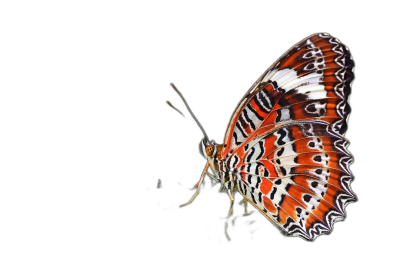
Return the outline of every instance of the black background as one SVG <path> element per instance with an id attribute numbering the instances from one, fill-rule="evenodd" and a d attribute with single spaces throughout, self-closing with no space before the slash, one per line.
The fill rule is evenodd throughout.
<path id="1" fill-rule="evenodd" d="M 380 245 L 383 219 L 376 215 L 379 200 L 372 191 L 376 186 L 371 178 L 381 175 L 374 170 L 374 154 L 368 149 L 375 146 L 371 135 L 366 134 L 366 123 L 370 123 L 371 98 L 378 92 L 371 80 L 371 47 L 367 42 L 382 36 L 367 23 L 361 23 L 355 18 L 340 22 L 315 24 L 295 18 L 282 22 L 282 17 L 274 14 L 264 17 L 252 13 L 232 15 L 228 18 L 218 17 L 218 13 L 211 17 L 199 15 L 192 17 L 192 12 L 153 14 L 145 19 L 116 18 L 111 25 L 105 24 L 108 33 L 102 39 L 108 57 L 98 63 L 107 65 L 108 74 L 98 76 L 106 87 L 101 89 L 100 116 L 105 122 L 100 125 L 103 136 L 96 147 L 103 155 L 96 163 L 100 174 L 93 174 L 88 195 L 82 207 L 79 238 L 90 245 L 133 256 L 130 252 L 137 252 L 148 257 L 168 258 L 183 256 L 189 258 L 210 254 L 233 258 L 245 256 L 254 259 L 266 257 L 288 259 L 308 252 L 335 257 L 348 250 L 354 250 L 354 254 L 369 248 L 371 252 Z M 173 82 L 185 97 L 192 110 L 210 138 L 222 143 L 229 120 L 238 103 L 259 77 L 287 50 L 306 37 L 317 32 L 327 32 L 349 47 L 356 64 L 355 72 L 356 76 L 350 101 L 352 112 L 346 137 L 351 143 L 348 148 L 356 161 L 349 167 L 356 179 L 350 186 L 360 200 L 345 207 L 348 217 L 344 222 L 336 223 L 332 234 L 318 237 L 312 244 L 301 239 L 282 236 L 269 221 L 257 212 L 248 218 L 241 218 L 243 210 L 236 202 L 235 210 L 236 224 L 229 226 L 230 243 L 224 237 L 224 223 L 230 201 L 226 195 L 217 193 L 219 185 L 212 187 L 208 177 L 199 197 L 188 207 L 179 210 L 178 205 L 187 201 L 193 192 L 186 190 L 197 183 L 206 164 L 198 148 L 203 135 L 187 112 L 180 99 L 170 86 Z M 167 99 L 185 114 L 186 119 L 166 105 Z M 236 200 L 243 199 L 238 193 Z"/>

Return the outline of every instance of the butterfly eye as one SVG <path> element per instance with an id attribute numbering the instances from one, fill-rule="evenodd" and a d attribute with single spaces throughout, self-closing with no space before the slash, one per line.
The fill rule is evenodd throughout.
<path id="1" fill-rule="evenodd" d="M 211 157 L 212 155 L 213 157 L 214 149 L 215 149 L 214 145 L 211 145 L 211 144 L 207 146 L 206 149 L 206 154 Z"/>

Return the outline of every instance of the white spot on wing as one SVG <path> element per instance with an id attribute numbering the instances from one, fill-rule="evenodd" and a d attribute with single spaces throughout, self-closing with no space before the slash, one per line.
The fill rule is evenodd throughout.
<path id="1" fill-rule="evenodd" d="M 276 161 L 275 159 L 275 162 L 279 162 L 279 165 L 282 166 L 287 166 L 298 165 L 298 164 L 295 160 L 295 158 L 298 156 L 296 155 L 291 155 L 293 156 L 289 156 L 277 159 Z"/>
<path id="2" fill-rule="evenodd" d="M 325 91 L 325 86 L 321 84 L 315 83 L 314 83 L 306 85 L 297 87 L 296 89 L 298 92 L 299 93 L 308 94 L 306 95 L 312 96 L 311 93 L 316 91 L 325 92 L 323 93 L 327 94 L 326 89 Z M 326 97 L 326 95 L 324 96 Z"/>
<path id="3" fill-rule="evenodd" d="M 314 72 L 298 78 L 296 78 L 284 84 L 284 85 L 280 87 L 288 91 L 292 89 L 311 84 L 313 84 L 321 82 L 323 79 L 320 75 L 315 72 Z"/>
<path id="4" fill-rule="evenodd" d="M 283 85 L 292 80 L 297 78 L 297 73 L 295 70 L 289 69 L 285 69 L 277 72 L 273 78 L 271 78 L 271 81 L 276 81 L 278 86 L 279 87 L 283 86 Z"/>
<path id="5" fill-rule="evenodd" d="M 281 117 L 280 122 L 291 120 L 290 116 L 290 112 L 288 108 L 283 108 L 285 109 L 281 109 L 281 115 L 282 113 Z"/>

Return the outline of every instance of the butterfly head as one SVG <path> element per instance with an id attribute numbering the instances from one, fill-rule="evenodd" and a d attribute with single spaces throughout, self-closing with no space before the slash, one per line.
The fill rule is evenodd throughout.
<path id="1" fill-rule="evenodd" d="M 214 140 L 209 141 L 207 138 L 203 138 L 200 142 L 199 147 L 200 154 L 207 160 L 210 166 L 214 173 L 214 174 L 218 174 L 219 173 L 219 169 L 218 160 L 221 154 L 222 149 L 222 145 L 216 144 Z"/>
<path id="2" fill-rule="evenodd" d="M 217 146 L 214 140 L 209 141 L 205 138 L 203 138 L 200 142 L 199 146 L 200 154 L 205 157 L 204 158 L 208 160 L 212 160 L 215 156 L 217 152 Z"/>

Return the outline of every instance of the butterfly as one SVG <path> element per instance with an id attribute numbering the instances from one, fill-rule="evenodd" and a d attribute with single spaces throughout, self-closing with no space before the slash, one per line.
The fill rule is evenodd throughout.
<path id="1" fill-rule="evenodd" d="M 206 175 L 221 184 L 221 189 L 226 191 L 231 201 L 229 216 L 233 213 L 234 193 L 237 192 L 285 234 L 291 236 L 298 236 L 311 241 L 322 234 L 331 233 L 334 222 L 342 220 L 346 217 L 345 206 L 357 199 L 350 186 L 353 179 L 349 166 L 353 161 L 353 157 L 347 149 L 349 142 L 344 136 L 347 129 L 347 120 L 351 110 L 348 101 L 354 76 L 354 63 L 348 48 L 337 39 L 326 33 L 316 33 L 302 40 L 292 47 L 261 75 L 240 101 L 231 118 L 222 145 L 209 138 L 178 89 L 171 84 L 184 102 L 188 110 L 203 132 L 204 136 L 199 145 L 200 153 L 207 161 L 199 181 L 195 186 L 196 191 L 192 198 L 183 206 L 190 204 L 200 192 L 200 187 Z"/>

